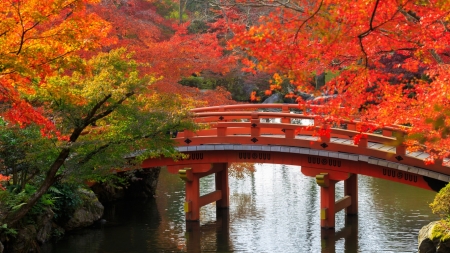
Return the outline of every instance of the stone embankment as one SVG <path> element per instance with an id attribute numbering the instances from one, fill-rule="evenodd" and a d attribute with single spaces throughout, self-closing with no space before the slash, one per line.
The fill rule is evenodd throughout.
<path id="1" fill-rule="evenodd" d="M 63 224 L 56 224 L 54 221 L 54 212 L 49 208 L 36 217 L 34 221 L 17 230 L 17 235 L 11 239 L 7 241 L 0 238 L 0 253 L 4 253 L 13 252 L 18 253 L 39 252 L 40 245 L 47 243 L 53 238 L 63 236 L 66 232 L 91 226 L 101 219 L 103 215 L 104 209 L 103 203 L 125 199 L 140 199 L 151 198 L 155 195 L 160 169 L 161 168 L 154 168 L 137 171 L 129 175 L 123 175 L 127 182 L 127 187 L 112 188 L 106 185 L 99 184 L 95 185 L 90 189 L 79 189 L 78 191 L 83 203 L 76 209 L 69 220 Z"/>
<path id="2" fill-rule="evenodd" d="M 445 224 L 440 221 L 435 221 L 425 226 L 419 231 L 418 242 L 418 253 L 450 253 L 450 227 L 445 227 Z"/>

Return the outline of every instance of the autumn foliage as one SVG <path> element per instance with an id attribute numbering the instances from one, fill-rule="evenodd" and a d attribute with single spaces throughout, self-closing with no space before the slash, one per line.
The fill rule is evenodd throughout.
<path id="1" fill-rule="evenodd" d="M 155 75 L 159 78 L 151 88 L 159 92 L 171 94 L 176 93 L 202 102 L 197 106 L 228 104 L 233 103 L 228 92 L 222 89 L 203 92 L 191 87 L 182 86 L 178 82 L 183 77 L 188 77 L 194 74 L 199 75 L 205 70 L 217 73 L 227 73 L 234 64 L 234 56 L 224 56 L 224 48 L 221 44 L 218 34 L 222 32 L 220 24 L 210 23 L 208 32 L 200 33 L 192 33 L 188 30 L 190 23 L 189 21 L 180 24 L 175 20 L 164 18 L 158 9 L 155 1 L 129 1 L 125 4 L 113 5 L 105 3 L 93 6 L 93 11 L 111 23 L 114 28 L 111 32 L 111 36 L 117 37 L 117 44 L 113 47 L 125 47 L 129 50 L 136 53 L 134 58 L 141 63 L 145 63 L 141 68 L 142 73 Z M 160 5 L 164 5 L 165 1 L 161 1 Z"/>
<path id="2" fill-rule="evenodd" d="M 232 102 L 228 92 L 221 88 L 204 92 L 177 84 L 182 77 L 201 74 L 204 70 L 220 73 L 228 71 L 233 57 L 224 57 L 217 32 L 222 31 L 216 25 L 213 31 L 202 33 L 189 33 L 188 28 L 189 23 L 179 24 L 175 21 L 161 16 L 156 5 L 160 1 L 148 1 L 48 0 L 8 0 L 0 2 L 0 124 L 0 153 L 8 155 L 0 158 L 0 174 L 13 175 L 9 183 L 20 191 L 28 184 L 34 184 L 34 191 L 15 212 L 10 212 L 2 223 L 15 224 L 31 209 L 55 182 L 64 180 L 80 184 L 88 180 L 103 180 L 111 175 L 111 169 L 133 166 L 124 158 L 124 154 L 136 154 L 136 159 L 159 156 L 176 157 L 177 153 L 173 146 L 173 141 L 167 132 L 189 129 L 195 130 L 196 126 L 191 119 L 190 108 L 217 103 L 223 104 Z M 2 175 L 0 181 L 9 180 Z"/>
<path id="3" fill-rule="evenodd" d="M 5 176 L 0 174 L 0 190 L 4 190 L 6 189 L 2 186 L 2 182 L 7 181 L 11 178 L 9 176 Z"/>
<path id="4" fill-rule="evenodd" d="M 378 127 L 392 124 L 409 126 L 404 128 L 408 135 L 407 143 L 411 148 L 424 150 L 434 154 L 434 158 L 450 156 L 450 97 L 448 81 L 450 77 L 449 65 L 450 61 L 450 2 L 443 0 L 419 1 L 382 1 L 378 0 L 338 1 L 334 0 L 281 2 L 259 0 L 261 1 L 238 1 L 243 5 L 278 6 L 269 15 L 261 17 L 258 24 L 248 27 L 241 25 L 232 26 L 236 35 L 230 43 L 230 49 L 243 52 L 244 56 L 255 60 L 243 60 L 249 70 L 270 72 L 290 82 L 291 86 L 296 88 L 296 92 L 314 93 L 314 87 L 309 84 L 315 74 L 326 73 L 333 76 L 321 90 L 326 99 L 305 101 L 299 97 L 299 102 L 302 108 L 309 108 L 308 112 L 323 115 L 316 120 L 339 123 L 342 119 L 350 120 L 357 119 L 363 124 L 377 124 Z M 321 108 L 311 108 L 310 104 L 324 104 Z"/>
<path id="5" fill-rule="evenodd" d="M 34 122 L 43 126 L 47 132 L 54 130 L 54 126 L 43 114 L 44 109 L 31 103 L 36 90 L 45 88 L 45 78 L 54 74 L 56 70 L 75 64 L 74 53 L 80 50 L 88 50 L 96 48 L 107 42 L 104 40 L 109 29 L 109 25 L 95 14 L 87 12 L 86 6 L 97 1 L 94 0 L 52 0 L 46 1 L 30 0 L 8 1 L 0 1 L 0 108 L 0 115 L 10 121 L 23 126 Z"/>

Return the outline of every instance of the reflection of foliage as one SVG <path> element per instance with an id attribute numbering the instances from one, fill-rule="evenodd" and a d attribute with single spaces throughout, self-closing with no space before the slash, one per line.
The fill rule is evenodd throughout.
<path id="1" fill-rule="evenodd" d="M 229 176 L 230 176 L 237 179 L 242 179 L 246 176 L 250 176 L 252 173 L 256 171 L 255 164 L 253 163 L 232 163 L 230 167 L 229 168 Z"/>
<path id="2" fill-rule="evenodd" d="M 235 191 L 230 197 L 230 201 L 233 202 L 236 207 L 236 210 L 232 213 L 234 213 L 236 218 L 244 218 L 250 216 L 248 215 L 255 216 L 257 212 L 255 203 L 254 205 L 254 200 L 250 194 L 240 193 L 236 193 Z"/>

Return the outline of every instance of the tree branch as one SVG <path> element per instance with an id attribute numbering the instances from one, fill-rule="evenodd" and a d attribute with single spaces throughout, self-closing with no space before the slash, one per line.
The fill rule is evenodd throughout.
<path id="1" fill-rule="evenodd" d="M 296 41 L 298 36 L 299 32 L 303 26 L 317 14 L 320 10 L 323 4 L 323 0 L 321 0 L 321 1 L 318 8 L 317 9 L 313 14 L 303 21 L 301 25 L 298 28 L 295 34 L 294 38 L 294 42 Z"/>

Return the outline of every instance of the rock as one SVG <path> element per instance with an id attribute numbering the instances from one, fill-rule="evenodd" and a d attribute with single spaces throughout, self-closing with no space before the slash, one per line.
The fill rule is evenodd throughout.
<path id="1" fill-rule="evenodd" d="M 282 94 L 278 93 L 274 93 L 276 94 L 273 94 L 261 103 L 266 104 L 277 103 L 282 102 L 283 99 Z"/>
<path id="2" fill-rule="evenodd" d="M 139 199 L 152 198 L 156 193 L 156 189 L 160 172 L 160 168 L 153 168 L 151 169 L 145 169 L 135 172 L 134 177 L 130 178 L 129 187 L 125 191 L 125 197 L 128 199 Z"/>
<path id="3" fill-rule="evenodd" d="M 435 253 L 436 251 L 436 247 L 433 241 L 430 239 L 431 235 L 432 228 L 434 227 L 437 222 L 431 222 L 431 223 L 423 227 L 422 228 L 419 232 L 418 239 L 418 252 L 421 253 Z"/>
<path id="4" fill-rule="evenodd" d="M 96 194 L 98 198 L 101 203 L 105 203 L 112 202 L 117 200 L 122 199 L 125 197 L 125 189 L 122 187 L 112 187 L 108 185 L 101 183 L 97 183 L 92 186 L 91 185 L 91 190 Z"/>
<path id="5" fill-rule="evenodd" d="M 86 227 L 92 225 L 96 220 L 100 219 L 103 214 L 104 208 L 97 198 L 95 194 L 90 190 L 80 189 L 79 192 L 82 199 L 84 203 L 77 209 L 76 209 L 71 218 L 63 227 L 67 230 L 72 230 L 78 228 Z"/>
<path id="6" fill-rule="evenodd" d="M 50 208 L 46 208 L 46 210 L 36 218 L 36 227 L 38 228 L 36 236 L 36 240 L 41 244 L 45 243 L 46 242 L 51 238 L 52 226 L 52 220 L 54 216 L 54 212 Z"/>
<path id="7" fill-rule="evenodd" d="M 35 225 L 28 225 L 18 230 L 17 236 L 13 239 L 11 244 L 11 248 L 8 247 L 11 252 L 15 252 L 19 253 L 26 252 L 39 252 L 39 246 L 35 238 L 36 238 L 37 233 Z"/>
<path id="8" fill-rule="evenodd" d="M 297 92 L 297 96 L 298 94 L 304 101 L 305 99 L 305 101 L 314 99 L 314 96 L 310 94 L 302 92 Z"/>
<path id="9" fill-rule="evenodd" d="M 440 222 L 441 221 L 434 221 L 423 227 L 422 228 L 419 232 L 418 239 L 418 252 L 421 253 L 446 253 L 450 252 L 450 240 L 441 241 L 440 237 L 433 238 L 433 231 Z"/>
<path id="10" fill-rule="evenodd" d="M 114 187 L 116 188 L 103 184 L 96 184 L 91 187 L 102 203 L 106 203 L 116 201 L 122 199 L 139 199 L 152 198 L 155 194 L 158 181 L 159 175 L 161 168 L 157 167 L 155 168 L 151 168 L 134 171 L 130 178 L 129 174 L 124 173 L 117 175 L 126 179 L 128 187 L 127 188 L 119 187 L 121 188 Z"/>
<path id="11" fill-rule="evenodd" d="M 2 243 L 0 241 L 0 253 L 3 253 L 4 247 Z"/>

